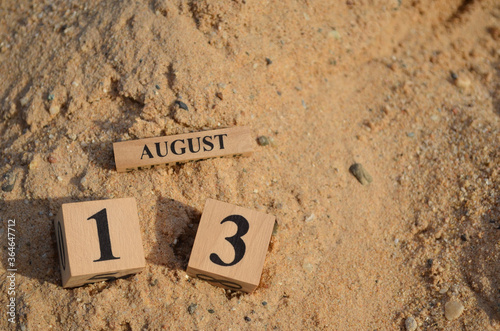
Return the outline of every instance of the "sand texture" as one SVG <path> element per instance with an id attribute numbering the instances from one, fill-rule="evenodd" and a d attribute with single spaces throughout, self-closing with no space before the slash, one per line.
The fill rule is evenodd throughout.
<path id="1" fill-rule="evenodd" d="M 0 169 L 1 307 L 0 329 L 39 330 L 222 330 L 259 329 L 274 330 L 431 330 L 500 330 L 500 2 L 493 0 L 479 0 L 217 1 L 141 0 L 135 1 L 5 0 L 0 2 Z M 53 221 L 62 203 L 122 197 L 136 197 L 147 269 L 127 278 L 70 289 L 62 289 Z M 203 207 L 207 197 L 275 215 L 279 226 L 271 239 L 259 288 L 251 294 L 234 293 L 188 277 L 185 271 Z M 119 174 L 115 169 L 112 142 L 236 126 L 250 126 L 255 145 L 253 156 L 215 159 Z M 7 220 L 16 218 L 17 272 L 16 277 L 17 325 L 10 324 L 4 311 L 8 302 L 7 257 Z"/>

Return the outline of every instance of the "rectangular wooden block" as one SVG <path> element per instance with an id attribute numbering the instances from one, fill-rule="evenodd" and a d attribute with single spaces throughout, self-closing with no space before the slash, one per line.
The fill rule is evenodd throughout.
<path id="1" fill-rule="evenodd" d="M 139 272 L 145 267 L 145 262 L 137 209 L 135 198 L 116 199 L 80 202 L 63 204 L 54 222 L 63 287 L 74 287 L 99 281 L 112 279 Z"/>
<path id="2" fill-rule="evenodd" d="M 187 270 L 188 275 L 207 281 L 214 285 L 233 290 L 238 290 L 246 292 L 251 292 L 259 285 L 265 259 L 275 221 L 274 216 L 219 201 L 208 199 L 205 205 L 192 250 Z"/>
<path id="3" fill-rule="evenodd" d="M 169 136 L 151 138 L 127 141 L 113 143 L 113 146 L 116 168 L 118 172 L 127 172 L 137 169 L 148 169 L 156 166 L 216 157 L 235 155 L 250 155 L 253 151 L 253 143 L 249 127 L 234 127 L 224 129 L 198 132 Z"/>

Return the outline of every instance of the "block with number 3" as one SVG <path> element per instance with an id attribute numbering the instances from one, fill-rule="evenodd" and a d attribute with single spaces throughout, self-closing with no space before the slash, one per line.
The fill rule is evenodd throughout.
<path id="1" fill-rule="evenodd" d="M 54 222 L 63 287 L 74 287 L 100 281 L 118 278 L 141 271 L 145 266 L 145 262 L 136 202 L 134 198 L 115 199 L 63 204 Z"/>
<path id="2" fill-rule="evenodd" d="M 219 201 L 208 199 L 205 205 L 192 250 L 187 270 L 188 275 L 207 281 L 212 284 L 228 289 L 246 292 L 251 292 L 259 285 L 264 263 L 275 221 L 274 216 Z"/>

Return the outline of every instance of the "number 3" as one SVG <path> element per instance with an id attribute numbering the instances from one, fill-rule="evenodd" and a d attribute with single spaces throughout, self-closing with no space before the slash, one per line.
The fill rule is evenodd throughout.
<path id="1" fill-rule="evenodd" d="M 241 261 L 245 254 L 246 246 L 244 242 L 241 238 L 248 232 L 249 228 L 249 224 L 247 220 L 243 216 L 239 215 L 230 215 L 222 220 L 220 224 L 227 222 L 232 222 L 236 224 L 238 228 L 236 233 L 234 236 L 225 238 L 233 247 L 235 251 L 235 256 L 233 261 L 229 263 L 224 263 L 221 259 L 217 254 L 213 253 L 210 256 L 210 260 L 214 263 L 221 266 L 232 266 L 236 264 Z"/>

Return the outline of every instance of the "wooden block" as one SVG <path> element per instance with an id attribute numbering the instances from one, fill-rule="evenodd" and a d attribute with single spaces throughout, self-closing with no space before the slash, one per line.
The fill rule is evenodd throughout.
<path id="1" fill-rule="evenodd" d="M 274 216 L 219 201 L 208 199 L 205 205 L 195 239 L 187 269 L 188 275 L 207 281 L 214 285 L 228 289 L 249 292 L 253 291 L 259 284 L 275 220 Z"/>
<path id="2" fill-rule="evenodd" d="M 67 288 L 120 277 L 139 272 L 145 267 L 145 262 L 137 209 L 135 198 L 114 199 L 63 204 L 54 222 L 63 287 Z"/>
<path id="3" fill-rule="evenodd" d="M 253 142 L 249 127 L 234 127 L 224 129 L 198 132 L 169 136 L 151 138 L 113 143 L 116 168 L 118 172 L 127 172 L 137 169 L 148 169 L 156 166 L 224 156 L 249 155 L 253 152 Z"/>

